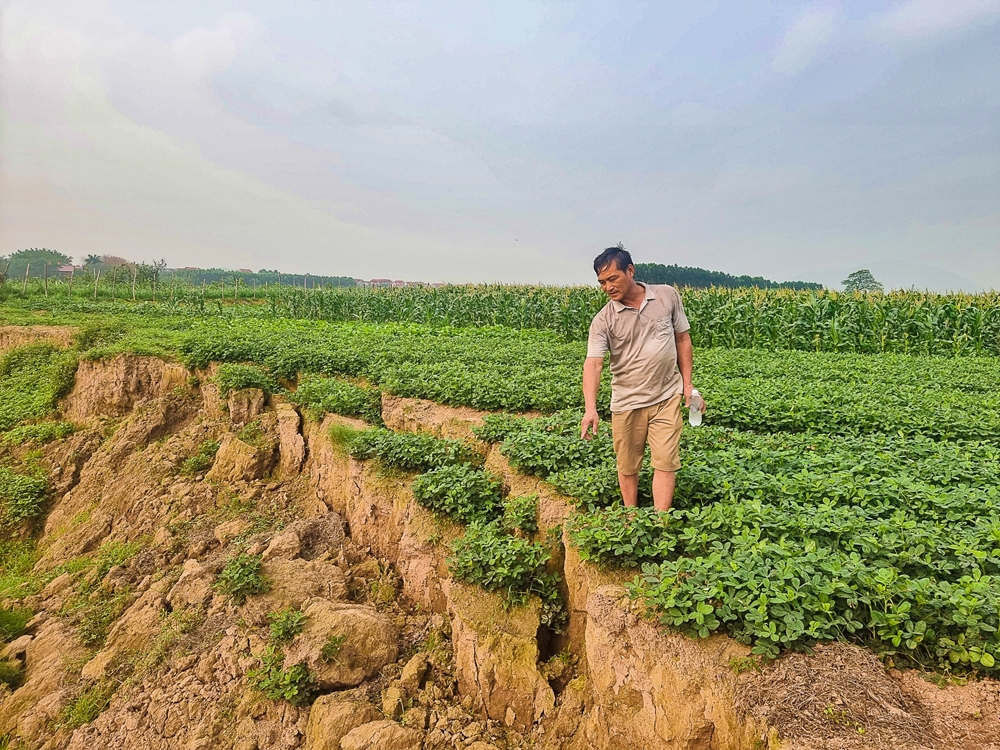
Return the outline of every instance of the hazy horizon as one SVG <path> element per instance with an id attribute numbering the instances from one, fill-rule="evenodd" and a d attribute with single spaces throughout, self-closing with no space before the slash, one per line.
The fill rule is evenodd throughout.
<path id="1" fill-rule="evenodd" d="M 836 286 L 853 270 L 867 268 L 889 288 L 979 291 L 1000 285 L 1000 0 L 921 0 L 771 4 L 431 3 L 338 4 L 305 2 L 279 7 L 260 2 L 141 4 L 112 0 L 68 2 L 0 1 L 0 254 L 44 246 L 80 259 L 94 252 L 182 266 L 240 268 L 428 282 L 592 283 L 591 259 L 603 248 L 621 240 L 637 260 Z"/>

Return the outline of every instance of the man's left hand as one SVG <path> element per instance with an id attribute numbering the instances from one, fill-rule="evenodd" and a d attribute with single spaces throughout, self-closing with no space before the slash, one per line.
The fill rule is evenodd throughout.
<path id="1" fill-rule="evenodd" d="M 690 409 L 693 390 L 693 384 L 688 384 L 684 386 L 684 391 L 683 395 L 684 399 L 684 406 Z M 702 404 L 702 411 L 703 413 L 707 411 L 707 404 L 705 401 L 704 396 L 701 396 Z"/>

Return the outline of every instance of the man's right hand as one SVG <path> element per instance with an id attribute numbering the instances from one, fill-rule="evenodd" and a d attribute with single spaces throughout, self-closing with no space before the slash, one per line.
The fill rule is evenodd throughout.
<path id="1" fill-rule="evenodd" d="M 584 416 L 581 423 L 581 439 L 588 440 L 597 435 L 598 427 L 600 420 L 597 410 L 587 411 Z"/>

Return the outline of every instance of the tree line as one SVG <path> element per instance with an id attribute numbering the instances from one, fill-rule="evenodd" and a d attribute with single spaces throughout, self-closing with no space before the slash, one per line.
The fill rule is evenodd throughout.
<path id="1" fill-rule="evenodd" d="M 777 282 L 757 276 L 736 276 L 717 271 L 710 271 L 702 268 L 654 263 L 640 263 L 635 265 L 635 280 L 653 284 L 668 284 L 680 287 L 705 288 L 715 287 L 730 288 L 747 288 L 754 287 L 764 289 L 784 288 L 798 290 L 823 290 L 823 285 L 818 283 L 798 281 Z"/>
<path id="2" fill-rule="evenodd" d="M 162 283 L 175 281 L 197 286 L 204 284 L 240 284 L 248 287 L 267 284 L 309 288 L 352 287 L 357 283 L 352 277 L 305 274 L 289 274 L 274 270 L 262 269 L 256 272 L 214 268 L 203 269 L 197 268 L 169 269 L 165 260 L 135 263 L 118 256 L 93 254 L 85 257 L 81 269 L 75 271 L 92 277 L 102 273 L 105 278 L 135 279 L 138 284 Z M 5 279 L 55 277 L 59 275 L 58 268 L 72 265 L 72 257 L 47 248 L 31 248 L 14 252 L 9 256 L 0 256 L 0 281 Z"/>

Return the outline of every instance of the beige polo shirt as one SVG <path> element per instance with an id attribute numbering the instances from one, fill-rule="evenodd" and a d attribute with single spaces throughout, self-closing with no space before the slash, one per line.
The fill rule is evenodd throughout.
<path id="1" fill-rule="evenodd" d="M 678 370 L 675 334 L 688 331 L 690 327 L 678 291 L 671 285 L 648 285 L 639 283 L 645 290 L 645 297 L 638 310 L 611 299 L 595 316 L 590 326 L 587 357 L 603 357 L 609 351 L 612 376 L 612 392 L 611 411 L 617 413 L 650 406 L 683 392 L 683 380 Z"/>

